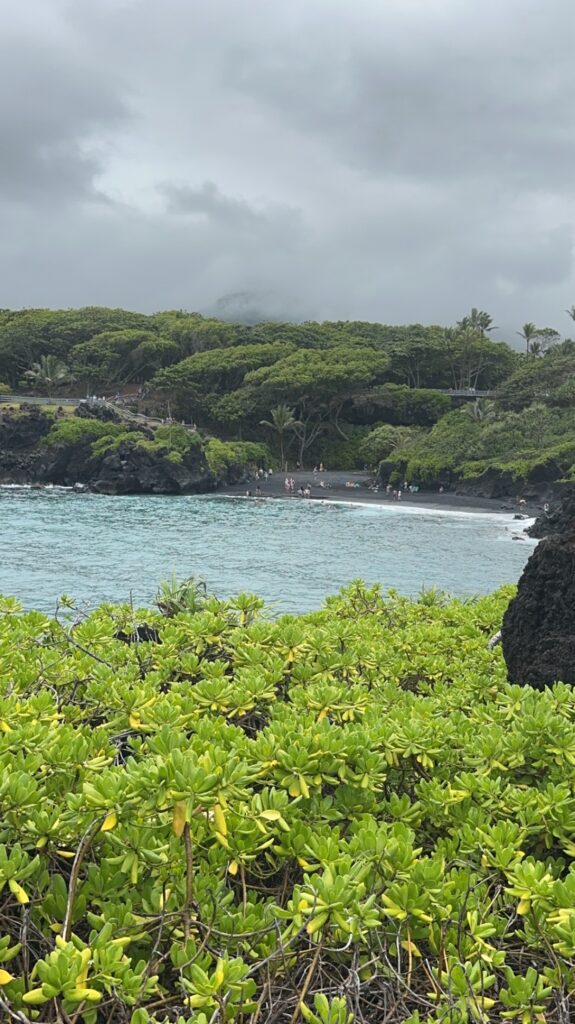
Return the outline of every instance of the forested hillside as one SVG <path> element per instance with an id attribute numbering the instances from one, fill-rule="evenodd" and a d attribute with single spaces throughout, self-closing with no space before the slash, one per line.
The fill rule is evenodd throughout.
<path id="1" fill-rule="evenodd" d="M 525 351 L 519 352 L 497 338 L 490 315 L 475 309 L 453 327 L 412 325 L 398 326 L 359 322 L 233 324 L 178 310 L 149 315 L 97 307 L 74 310 L 0 310 L 0 379 L 7 391 L 54 395 L 117 394 L 138 411 L 183 420 L 224 441 L 267 442 L 278 464 L 309 465 L 321 460 L 333 468 L 381 468 L 383 482 L 407 479 L 424 487 L 448 486 L 480 487 L 487 493 L 575 478 L 575 341 L 563 340 L 556 330 L 527 323 L 518 331 Z"/>

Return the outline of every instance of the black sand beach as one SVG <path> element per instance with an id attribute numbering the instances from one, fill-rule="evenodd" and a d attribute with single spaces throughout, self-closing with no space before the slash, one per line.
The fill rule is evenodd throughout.
<path id="1" fill-rule="evenodd" d="M 380 505 L 397 504 L 397 500 L 380 488 L 377 492 L 369 488 L 375 479 L 366 472 L 327 471 L 315 474 L 311 471 L 290 471 L 287 475 L 295 481 L 294 494 L 286 493 L 284 485 L 286 474 L 276 472 L 266 478 L 254 478 L 247 483 L 226 487 L 224 494 L 232 496 L 246 496 L 248 491 L 256 498 L 256 488 L 260 487 L 261 497 L 286 499 L 299 501 L 304 500 L 297 493 L 300 486 L 311 488 L 311 500 L 333 500 L 351 502 L 371 503 Z M 529 518 L 537 516 L 542 510 L 542 505 L 529 504 L 520 509 L 517 502 L 512 499 L 490 499 L 445 492 L 420 491 L 413 493 L 403 490 L 400 503 L 404 505 L 423 506 L 450 511 L 469 511 L 491 513 L 498 512 L 522 514 Z M 354 486 L 346 486 L 349 482 Z"/>

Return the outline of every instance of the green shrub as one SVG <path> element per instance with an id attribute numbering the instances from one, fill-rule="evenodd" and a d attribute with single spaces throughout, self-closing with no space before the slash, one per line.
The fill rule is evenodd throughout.
<path id="1" fill-rule="evenodd" d="M 280 1004 L 286 1021 L 300 1010 L 311 1024 L 349 1024 L 349 1012 L 369 1024 L 380 1024 L 382 1006 L 399 1006 L 390 1022 L 553 1021 L 572 989 L 575 952 L 575 692 L 562 684 L 541 692 L 508 684 L 500 649 L 487 649 L 487 638 L 498 628 L 512 588 L 464 604 L 428 591 L 419 603 L 355 583 L 313 614 L 266 621 L 259 600 L 247 594 L 223 603 L 192 581 L 172 580 L 157 595 L 162 611 L 105 606 L 90 615 L 53 620 L 5 598 L 0 605 L 0 886 L 0 994 L 7 1019 L 147 1022 L 270 1021 Z"/>
<path id="2" fill-rule="evenodd" d="M 73 416 L 58 420 L 51 429 L 45 440 L 47 445 L 65 444 L 69 445 L 88 444 L 103 438 L 112 438 L 125 432 L 125 426 L 111 422 L 107 422 L 96 419 L 84 418 Z"/>
<path id="3" fill-rule="evenodd" d="M 112 451 L 117 451 L 121 445 L 127 442 L 137 444 L 146 440 L 145 436 L 140 431 L 128 431 L 124 429 L 123 431 L 113 435 L 107 434 L 92 443 L 92 452 L 94 456 L 100 457 Z"/>
<path id="4" fill-rule="evenodd" d="M 205 453 L 209 468 L 216 476 L 220 477 L 231 471 L 238 473 L 259 467 L 269 467 L 271 463 L 271 457 L 267 445 L 249 442 L 226 442 L 216 438 L 210 438 L 205 449 Z"/>
<path id="5" fill-rule="evenodd" d="M 379 425 L 370 431 L 363 439 L 359 448 L 359 452 L 362 463 L 374 467 L 394 453 L 398 454 L 402 447 L 417 438 L 418 432 L 412 428 L 404 427 L 395 427 L 390 424 L 385 423 Z"/>

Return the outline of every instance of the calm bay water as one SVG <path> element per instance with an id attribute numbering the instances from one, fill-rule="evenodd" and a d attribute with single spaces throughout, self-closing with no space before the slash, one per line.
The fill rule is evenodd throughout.
<path id="1" fill-rule="evenodd" d="M 27 607 L 53 612 L 59 594 L 66 593 L 83 602 L 126 601 L 132 596 L 136 604 L 150 604 L 160 581 L 175 571 L 180 579 L 191 574 L 205 579 L 210 590 L 223 597 L 243 591 L 257 592 L 280 611 L 298 612 L 318 608 L 324 597 L 358 577 L 411 595 L 432 584 L 459 596 L 491 591 L 503 583 L 516 582 L 535 543 L 511 539 L 520 531 L 512 516 L 441 511 L 403 506 L 367 506 L 283 500 L 254 501 L 211 496 L 185 497 L 146 496 L 120 497 L 80 495 L 56 489 L 38 490 L 0 489 L 0 593 L 16 595 Z"/>

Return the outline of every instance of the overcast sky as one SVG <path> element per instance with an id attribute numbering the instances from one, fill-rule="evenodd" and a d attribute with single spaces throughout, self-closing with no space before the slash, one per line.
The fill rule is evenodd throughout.
<path id="1" fill-rule="evenodd" d="M 474 305 L 488 310 L 509 340 L 525 320 L 570 331 L 564 308 L 575 302 L 574 236 L 575 216 L 575 3 L 571 0 L 24 0 L 4 0 L 0 41 L 0 306 L 118 305 L 146 311 L 168 308 L 199 310 L 258 308 L 263 316 L 452 323 Z"/>

